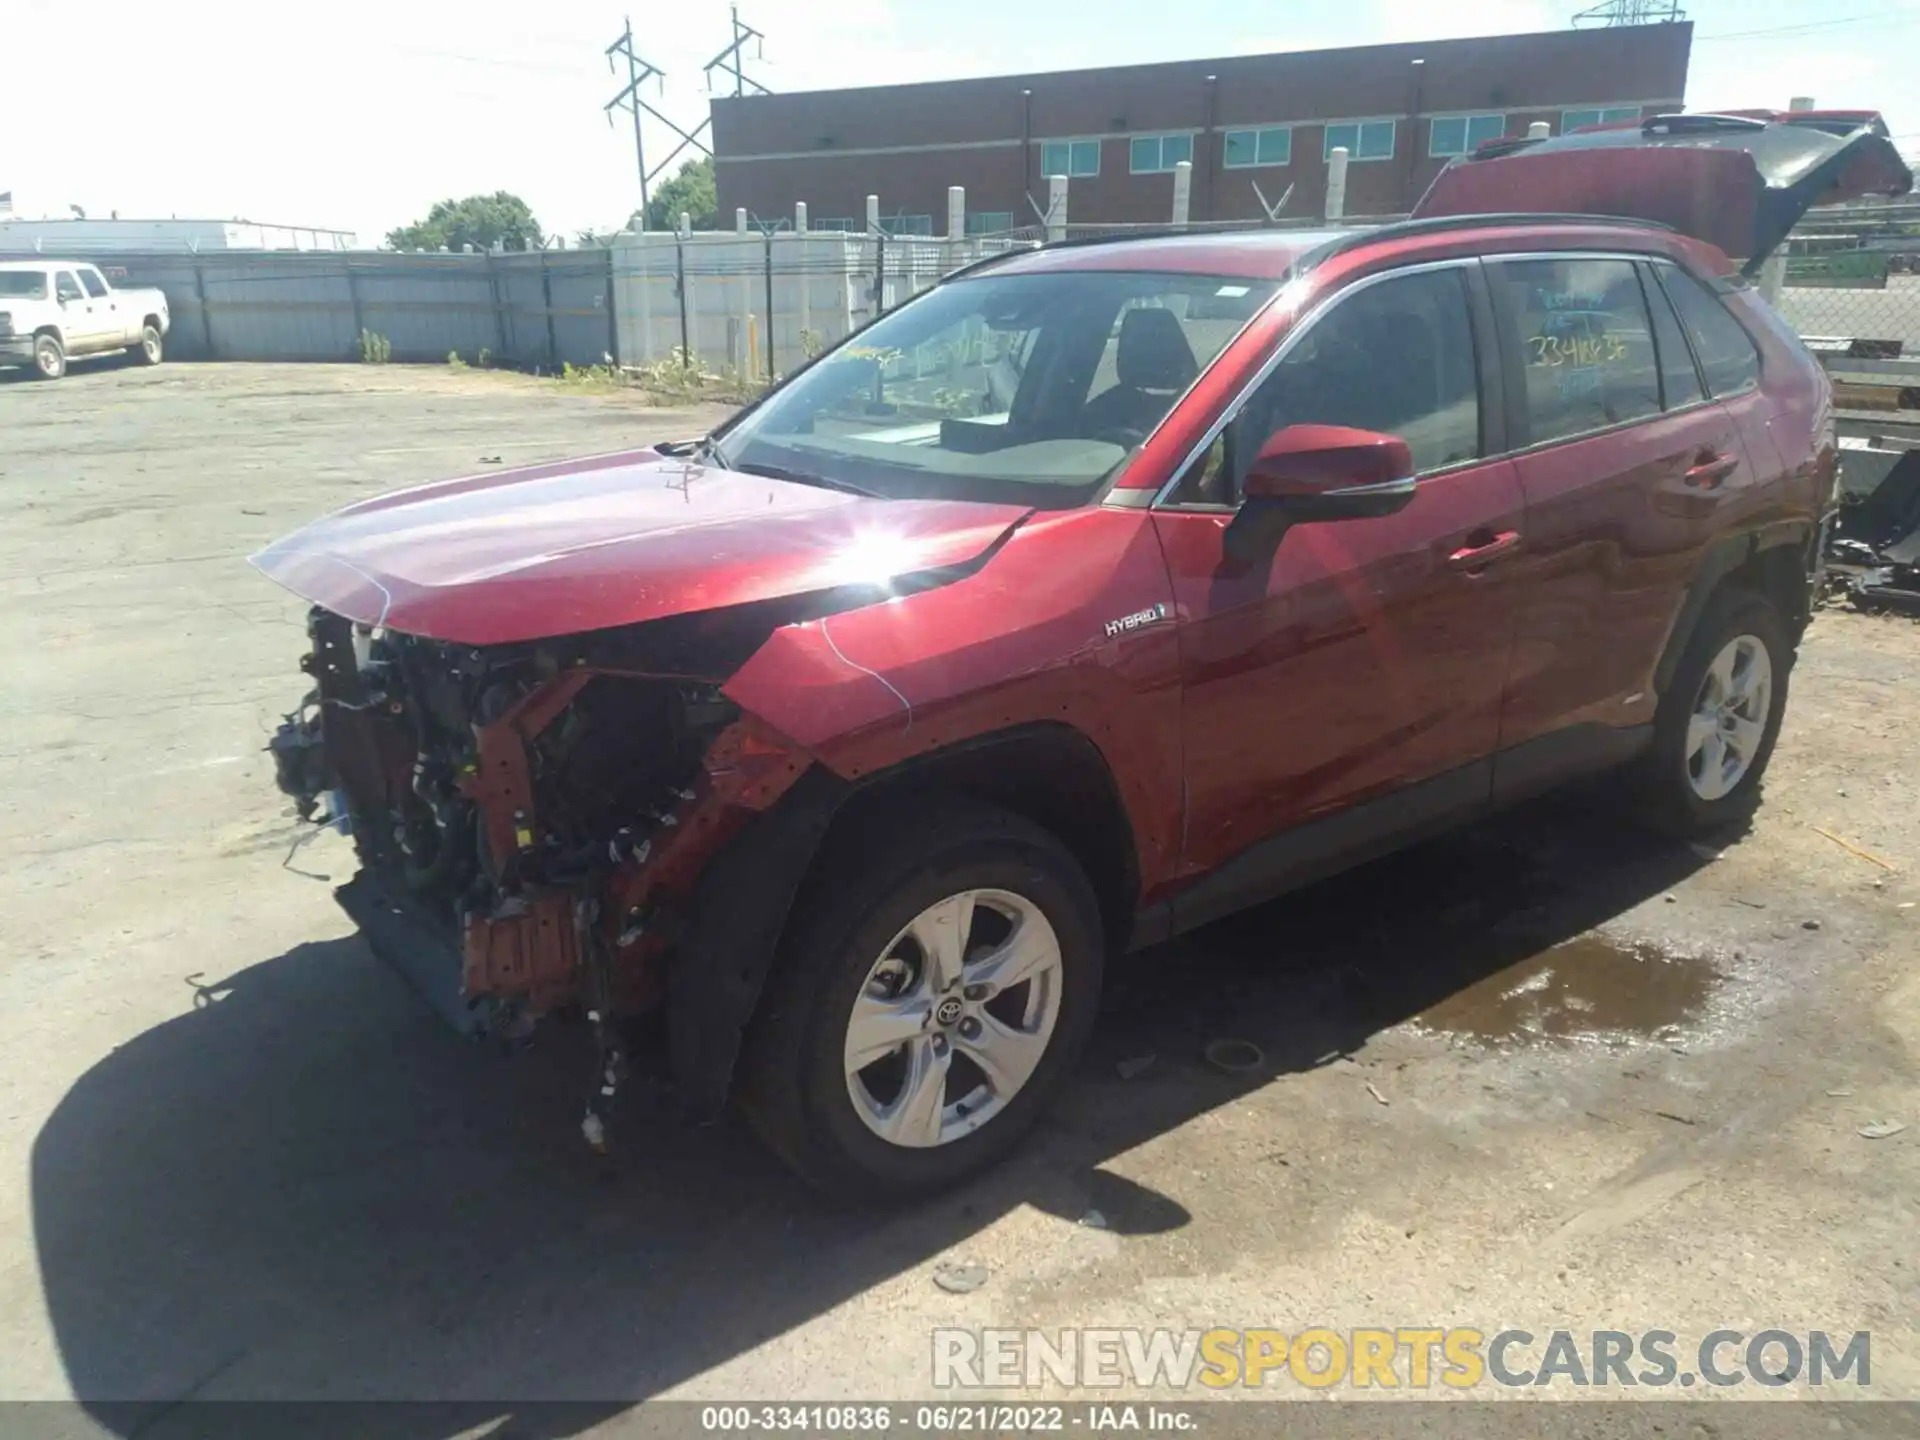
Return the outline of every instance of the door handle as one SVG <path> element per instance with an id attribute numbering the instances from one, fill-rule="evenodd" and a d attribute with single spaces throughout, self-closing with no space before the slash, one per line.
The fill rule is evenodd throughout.
<path id="1" fill-rule="evenodd" d="M 1475 570 L 1512 551 L 1518 547 L 1521 538 L 1518 531 L 1493 532 L 1480 530 L 1467 538 L 1474 543 L 1453 552 L 1448 558 L 1448 563 L 1456 569 Z"/>
<path id="2" fill-rule="evenodd" d="M 1709 450 L 1701 453 L 1694 464 L 1685 471 L 1684 480 L 1688 486 L 1707 489 L 1717 489 L 1737 467 L 1739 462 L 1736 457 Z"/>

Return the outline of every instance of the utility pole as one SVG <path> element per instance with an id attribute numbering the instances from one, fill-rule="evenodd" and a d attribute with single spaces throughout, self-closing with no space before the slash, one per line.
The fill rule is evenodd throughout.
<path id="1" fill-rule="evenodd" d="M 626 18 L 623 34 L 605 49 L 610 71 L 617 73 L 614 56 L 618 55 L 626 59 L 629 84 L 603 107 L 611 124 L 615 108 L 627 109 L 632 114 L 637 166 L 641 193 L 641 223 L 644 230 L 649 204 L 649 175 L 645 161 L 641 116 L 642 109 L 649 109 L 639 97 L 640 86 L 649 78 L 659 77 L 664 90 L 664 72 L 638 56 L 633 47 L 633 35 L 630 18 Z"/>

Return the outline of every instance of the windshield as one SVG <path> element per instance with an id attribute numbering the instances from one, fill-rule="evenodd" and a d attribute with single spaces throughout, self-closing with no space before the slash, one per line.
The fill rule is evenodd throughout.
<path id="1" fill-rule="evenodd" d="M 40 271 L 0 271 L 0 297 L 22 298 L 40 300 L 47 298 L 47 285 L 45 273 Z"/>
<path id="2" fill-rule="evenodd" d="M 1277 288 L 1273 282 L 1162 273 L 1062 272 L 962 279 L 937 287 L 875 323 L 804 372 L 724 435 L 716 458 L 722 465 L 832 483 L 890 498 L 954 498 L 1068 508 L 1082 504 L 1157 426 L 1175 402 Z"/>

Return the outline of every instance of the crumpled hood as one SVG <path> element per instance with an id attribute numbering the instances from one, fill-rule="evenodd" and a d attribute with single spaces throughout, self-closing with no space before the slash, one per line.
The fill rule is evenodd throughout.
<path id="1" fill-rule="evenodd" d="M 358 503 L 307 526 L 252 556 L 254 566 L 295 594 L 352 620 L 467 645 L 503 644 L 627 625 L 666 616 L 887 579 L 975 560 L 1030 511 L 1022 506 L 931 500 L 881 500 L 710 467 L 648 449 L 435 483 Z"/>

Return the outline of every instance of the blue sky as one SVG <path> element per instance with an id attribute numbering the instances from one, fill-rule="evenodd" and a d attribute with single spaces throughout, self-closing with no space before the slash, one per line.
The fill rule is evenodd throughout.
<path id="1" fill-rule="evenodd" d="M 66 110 L 50 123 L 0 125 L 0 190 L 12 188 L 22 212 L 59 211 L 76 202 L 95 214 L 228 216 L 355 229 L 369 244 L 444 196 L 506 188 L 524 196 L 550 231 L 614 224 L 638 203 L 629 128 L 608 126 L 599 108 L 616 87 L 600 52 L 622 27 L 621 0 L 470 0 L 455 9 L 402 0 L 330 0 L 322 6 L 262 5 L 256 0 L 96 0 L 79 13 L 63 0 L 9 0 L 7 49 L 21 76 L 40 72 L 25 56 L 50 56 L 46 73 L 99 86 L 100 103 Z M 1483 0 L 1451 7 L 1417 0 L 1252 3 L 1240 0 L 742 0 L 743 17 L 769 36 L 751 72 L 778 91 L 1564 27 L 1584 0 Z M 1696 41 L 1687 99 L 1691 109 L 1784 104 L 1792 94 L 1811 94 L 1823 105 L 1881 107 L 1909 155 L 1920 154 L 1920 4 L 1913 0 L 1693 0 Z M 635 5 L 639 51 L 668 72 L 666 91 L 649 99 L 690 127 L 706 112 L 700 68 L 729 38 L 726 0 L 680 0 L 671 6 Z"/>

